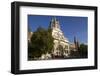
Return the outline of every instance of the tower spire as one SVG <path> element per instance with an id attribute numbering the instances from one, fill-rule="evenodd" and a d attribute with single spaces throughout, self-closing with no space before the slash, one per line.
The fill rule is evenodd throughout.
<path id="1" fill-rule="evenodd" d="M 60 29 L 60 25 L 58 19 L 57 21 L 56 17 L 53 17 L 50 24 L 51 26 L 51 28 L 55 28 Z"/>
<path id="2" fill-rule="evenodd" d="M 76 42 L 76 37 L 74 35 L 74 44 L 76 44 L 77 40 Z"/>
<path id="3" fill-rule="evenodd" d="M 79 42 L 74 35 L 74 41 L 75 47 L 78 52 L 79 49 Z"/>
<path id="4" fill-rule="evenodd" d="M 57 20 L 55 16 L 54 18 L 54 22 L 58 21 Z"/>

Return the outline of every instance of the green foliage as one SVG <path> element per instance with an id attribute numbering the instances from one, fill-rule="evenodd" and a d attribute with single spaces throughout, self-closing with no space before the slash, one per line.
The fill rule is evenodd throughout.
<path id="1" fill-rule="evenodd" d="M 88 53 L 88 47 L 87 49 L 88 46 L 84 44 L 81 44 L 79 48 L 79 52 L 81 57 L 87 57 Z"/>
<path id="2" fill-rule="evenodd" d="M 31 38 L 31 43 L 30 43 L 28 48 L 29 52 L 29 57 L 36 58 L 34 57 L 39 57 L 43 54 L 46 54 L 48 51 L 50 53 L 52 51 L 54 43 L 53 44 L 53 39 L 51 29 L 47 29 L 47 30 L 41 27 L 37 28 L 38 29 L 34 32 L 33 33 L 33 34 Z"/>
<path id="3" fill-rule="evenodd" d="M 87 58 L 88 54 L 88 46 L 84 44 L 80 44 L 79 49 L 78 47 L 78 51 L 75 51 L 71 50 L 70 56 L 76 58 L 74 57 L 79 58 Z"/>

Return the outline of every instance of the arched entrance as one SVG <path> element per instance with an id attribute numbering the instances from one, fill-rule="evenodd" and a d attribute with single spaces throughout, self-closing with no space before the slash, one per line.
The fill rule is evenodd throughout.
<path id="1" fill-rule="evenodd" d="M 56 48 L 57 52 L 56 51 L 57 55 L 58 56 L 63 56 L 64 50 L 63 46 L 62 45 L 58 45 L 57 50 Z"/>

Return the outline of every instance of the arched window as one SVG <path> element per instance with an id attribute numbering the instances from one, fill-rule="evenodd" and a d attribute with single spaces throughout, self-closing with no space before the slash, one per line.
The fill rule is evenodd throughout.
<path id="1" fill-rule="evenodd" d="M 66 44 L 65 49 L 68 49 L 68 46 Z"/>

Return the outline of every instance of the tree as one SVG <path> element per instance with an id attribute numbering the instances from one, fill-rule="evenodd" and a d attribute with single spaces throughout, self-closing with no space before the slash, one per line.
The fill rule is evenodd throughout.
<path id="1" fill-rule="evenodd" d="M 79 48 L 79 51 L 80 57 L 87 57 L 88 53 L 88 49 L 87 48 L 88 46 L 84 44 L 81 44 Z"/>
<path id="2" fill-rule="evenodd" d="M 38 27 L 37 29 L 33 34 L 31 38 L 31 44 L 29 45 L 29 49 L 28 47 L 30 57 L 34 58 L 37 57 L 41 57 L 42 54 L 46 54 L 47 52 L 50 53 L 51 53 L 51 52 L 53 48 L 54 42 L 53 44 L 53 39 L 51 29 L 47 29 L 47 30 L 41 27 Z M 30 53 L 31 53 L 31 54 L 30 55 Z"/>

